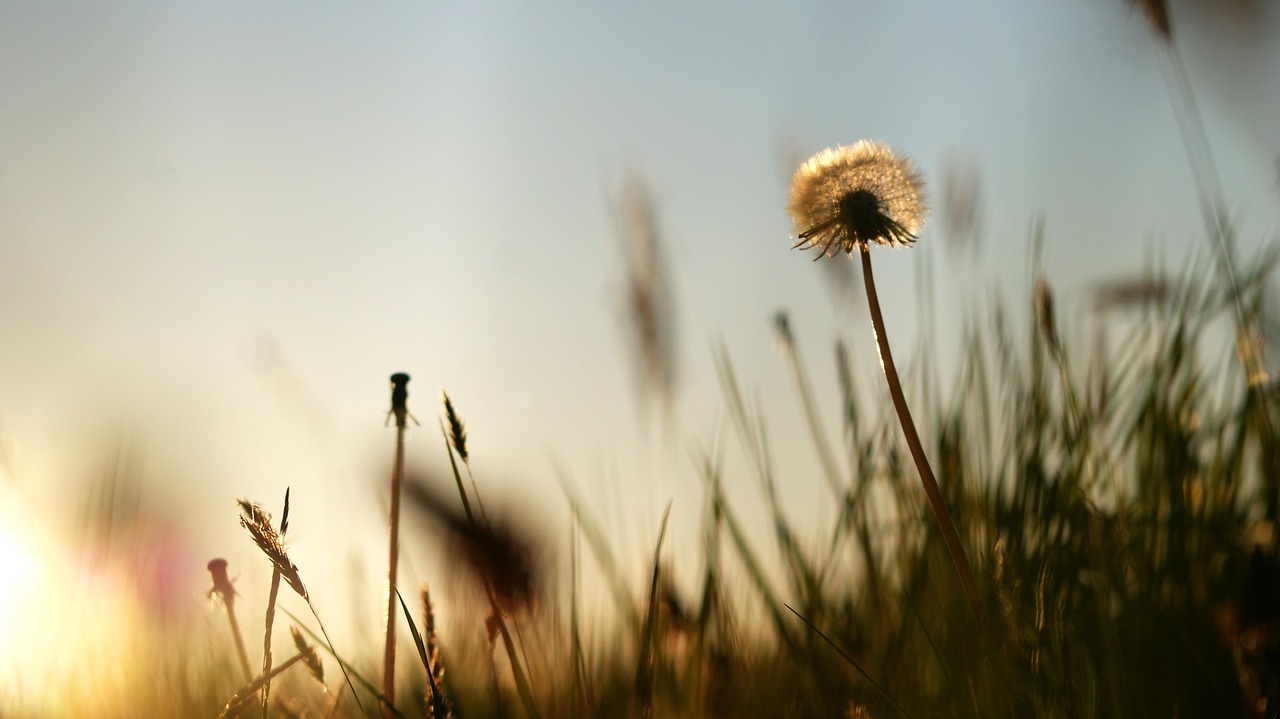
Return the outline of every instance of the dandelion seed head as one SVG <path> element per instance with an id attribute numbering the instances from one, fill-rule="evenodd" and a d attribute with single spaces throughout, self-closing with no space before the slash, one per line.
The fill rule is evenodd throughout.
<path id="1" fill-rule="evenodd" d="M 896 155 L 886 144 L 863 140 L 851 145 L 826 149 L 804 162 L 793 176 L 788 207 L 796 228 L 798 240 L 794 246 L 800 248 L 816 248 L 825 256 L 866 250 L 870 243 L 905 246 L 911 244 L 922 226 L 926 210 L 922 200 L 923 182 L 908 157 Z"/>
<path id="2" fill-rule="evenodd" d="M 212 588 L 207 592 L 210 598 L 217 596 L 228 606 L 233 605 L 235 600 L 236 592 L 228 575 L 228 561 L 219 557 L 208 562 L 207 567 L 211 574 L 212 582 Z"/>

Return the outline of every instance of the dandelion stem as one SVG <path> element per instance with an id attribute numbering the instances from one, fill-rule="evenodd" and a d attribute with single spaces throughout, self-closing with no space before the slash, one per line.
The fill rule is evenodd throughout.
<path id="1" fill-rule="evenodd" d="M 253 680 L 253 673 L 243 638 L 234 609 L 233 602 L 224 602 L 231 630 L 236 646 L 241 665 L 247 680 Z"/>
<path id="2" fill-rule="evenodd" d="M 969 605 L 980 627 L 985 631 L 986 617 L 970 564 L 960 538 L 925 453 L 901 387 L 901 383 L 893 361 L 874 281 L 868 248 L 863 246 L 860 254 L 869 307 L 882 368 L 899 421 L 922 481 L 930 507 L 933 512 L 958 574 Z"/>
<path id="3" fill-rule="evenodd" d="M 409 374 L 398 372 L 389 377 L 392 386 L 391 407 L 387 418 L 394 416 L 396 420 L 397 438 L 391 485 L 388 575 L 386 597 L 384 668 L 382 692 L 384 701 L 383 714 L 386 719 L 390 719 L 395 713 L 394 703 L 395 675 L 395 619 L 396 611 L 400 498 L 404 472 L 404 443 L 407 420 L 413 418 L 407 407 Z"/>
<path id="4" fill-rule="evenodd" d="M 213 586 L 209 593 L 210 598 L 218 596 L 223 604 L 227 614 L 231 632 L 236 645 L 239 660 L 247 681 L 252 680 L 254 676 L 245 646 L 234 607 L 237 595 L 228 576 L 226 559 L 216 558 L 208 563 L 207 567 L 211 574 Z"/>
<path id="5" fill-rule="evenodd" d="M 398 538 L 400 499 L 404 470 L 404 443 L 406 423 L 402 420 L 397 423 L 397 434 L 395 458 L 393 469 L 390 505 L 390 530 L 384 662 L 384 668 L 382 692 L 387 702 L 384 706 L 383 715 L 388 719 L 394 716 L 395 628 L 395 618 L 397 595 Z"/>

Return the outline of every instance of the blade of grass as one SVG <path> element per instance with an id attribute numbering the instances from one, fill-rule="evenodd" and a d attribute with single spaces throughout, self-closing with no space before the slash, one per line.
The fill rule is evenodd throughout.
<path id="1" fill-rule="evenodd" d="M 327 642 L 327 638 L 315 632 L 305 625 L 303 621 L 287 609 L 281 607 L 280 611 L 293 620 L 296 625 L 321 647 L 334 658 L 347 678 L 347 686 L 354 695 L 355 691 L 350 678 L 353 677 L 383 705 L 390 705 L 386 697 L 381 693 L 380 688 L 364 676 L 352 665 L 340 656 Z M 393 710 L 397 716 L 405 716 L 393 707 Z M 361 705 L 361 717 L 365 714 Z"/>
<path id="2" fill-rule="evenodd" d="M 652 717 L 653 705 L 652 699 L 653 689 L 653 653 L 657 614 L 659 604 L 657 595 L 659 584 L 661 551 L 667 528 L 671 507 L 670 501 L 664 512 L 654 553 L 651 583 L 648 598 L 648 607 L 640 638 L 640 649 L 633 690 L 635 700 L 639 707 L 641 717 Z"/>
<path id="3" fill-rule="evenodd" d="M 409 610 L 397 588 L 396 594 L 409 628 L 420 658 L 424 667 L 432 698 L 431 709 L 433 715 L 439 719 L 444 719 L 449 713 L 440 687 L 436 681 L 434 672 L 428 654 L 427 649 Z"/>
<path id="4" fill-rule="evenodd" d="M 816 634 L 826 643 L 843 659 L 859 673 L 894 710 L 901 716 L 910 719 L 910 715 L 905 712 L 882 686 L 872 678 L 868 672 L 855 660 L 829 637 L 793 608 L 785 604 L 783 605 L 805 624 L 810 630 Z"/>

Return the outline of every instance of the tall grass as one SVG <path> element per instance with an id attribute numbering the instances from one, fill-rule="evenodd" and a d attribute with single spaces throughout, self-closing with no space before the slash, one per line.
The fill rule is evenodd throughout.
<path id="1" fill-rule="evenodd" d="M 1087 345 L 1063 329 L 1049 278 L 1037 272 L 1022 309 L 997 306 L 964 336 L 960 362 L 951 383 L 908 383 L 921 435 L 972 561 L 989 629 L 979 632 L 879 384 L 858 370 L 870 347 L 836 343 L 824 353 L 800 346 L 789 319 L 779 325 L 801 408 L 826 391 L 839 394 L 839 416 L 805 411 L 817 473 L 769 450 L 768 412 L 746 403 L 749 385 L 723 349 L 714 356 L 733 440 L 696 454 L 688 470 L 706 489 L 701 545 L 678 544 L 659 531 L 642 559 L 614 549 L 602 524 L 574 498 L 572 477 L 563 477 L 573 510 L 574 572 L 528 602 L 519 539 L 504 529 L 502 513 L 478 511 L 485 477 L 471 474 L 470 458 L 491 448 L 473 446 L 451 401 L 442 411 L 439 449 L 454 462 L 451 482 L 406 481 L 410 508 L 430 515 L 474 566 L 479 609 L 447 604 L 466 576 L 429 578 L 449 620 L 437 626 L 431 602 L 412 609 L 397 596 L 398 613 L 410 627 L 419 661 L 403 665 L 393 715 L 412 717 L 802 717 L 1271 717 L 1280 705 L 1280 580 L 1275 525 L 1280 504 L 1280 445 L 1268 421 L 1278 402 L 1275 382 L 1241 360 L 1233 341 L 1237 302 L 1202 263 L 1191 263 L 1183 276 L 1155 275 L 1099 292 L 1093 309 L 1097 332 Z M 211 613 L 221 641 L 172 653 L 136 654 L 143 680 L 118 707 L 77 703 L 61 715 L 211 716 L 256 714 L 269 681 L 268 716 L 371 717 L 386 704 L 373 657 L 345 657 L 323 640 L 319 609 L 333 588 L 308 588 L 266 512 L 244 500 L 241 519 L 268 562 L 235 570 L 276 576 L 309 607 L 310 618 L 279 610 L 300 628 L 297 650 L 246 678 L 255 659 L 226 639 L 228 620 Z M 1241 264 L 1239 291 L 1247 322 L 1262 320 L 1262 292 L 1275 258 L 1268 253 Z M 612 625 L 581 616 L 581 572 L 594 563 L 618 609 Z M 826 527 L 794 520 L 784 509 L 786 493 L 800 484 L 834 498 Z M 756 487 L 769 514 L 766 523 L 749 522 L 728 487 Z M 236 597 L 223 563 L 215 588 L 230 606 Z M 288 513 L 308 512 L 305 494 L 293 491 Z M 324 684 L 334 665 L 350 678 Z M 0 698 L 0 714 L 26 716 Z"/>
<path id="2" fill-rule="evenodd" d="M 773 465 L 762 418 L 750 412 L 728 354 L 717 356 L 727 410 L 771 517 L 766 527 L 746 523 L 726 493 L 724 448 L 703 453 L 691 468 L 704 479 L 707 500 L 702 551 L 671 547 L 660 531 L 643 571 L 618 559 L 590 515 L 577 508 L 575 524 L 619 603 L 618 622 L 594 637 L 555 608 L 506 607 L 495 597 L 493 568 L 479 570 L 488 612 L 454 612 L 450 626 L 436 628 L 429 604 L 425 639 L 401 600 L 422 664 L 409 677 L 415 699 L 395 706 L 401 716 L 625 716 L 1116 717 L 1269 716 L 1277 707 L 1277 569 L 1274 524 L 1280 492 L 1280 448 L 1264 417 L 1278 402 L 1273 383 L 1249 378 L 1228 340 L 1236 318 L 1231 293 L 1188 274 L 1177 281 L 1150 278 L 1164 293 L 1104 293 L 1099 312 L 1104 331 L 1125 335 L 1112 352 L 1071 343 L 1061 330 L 1048 278 L 1037 276 L 1026 302 L 1027 329 L 1012 329 L 1007 308 L 993 307 L 988 325 L 968 328 L 957 376 L 946 394 L 934 387 L 918 419 L 944 494 L 969 548 L 989 627 L 980 632 L 913 470 L 901 461 L 906 449 L 878 395 L 864 396 L 847 349 L 837 343 L 823 381 L 812 382 L 793 335 L 787 331 L 801 395 L 826 385 L 841 394 L 841 426 L 829 428 L 815 412 L 810 428 L 838 502 L 830 526 L 817 533 L 786 515 L 781 489 L 816 479 L 791 475 L 792 461 Z M 1244 306 L 1256 313 L 1271 257 L 1265 255 L 1240 277 Z M 448 404 L 443 443 L 452 457 L 465 451 L 461 422 Z M 323 715 L 333 704 L 305 705 L 285 696 L 272 715 Z M 473 512 L 433 509 L 485 537 L 490 521 Z M 695 586 L 676 587 L 673 568 L 689 562 L 703 568 Z M 477 481 L 468 493 L 455 463 L 455 488 L 470 510 Z M 559 594 L 577 604 L 577 581 Z M 780 567 L 783 581 L 775 587 L 767 567 Z M 801 537 L 828 536 L 820 546 L 805 545 Z M 838 435 L 843 452 L 819 435 Z M 441 670 L 441 655 L 450 657 L 448 680 Z"/>
<path id="3" fill-rule="evenodd" d="M 836 342 L 823 353 L 800 345 L 790 317 L 776 323 L 816 458 L 811 464 L 773 455 L 768 437 L 769 411 L 748 404 L 749 384 L 723 349 L 714 354 L 731 435 L 693 458 L 688 471 L 705 489 L 701 545 L 676 544 L 664 530 L 654 534 L 644 557 L 631 557 L 610 545 L 609 534 L 562 477 L 572 509 L 573 571 L 531 600 L 520 535 L 507 531 L 502 513 L 478 509 L 485 476 L 472 473 L 470 458 L 491 448 L 472 445 L 453 402 L 443 403 L 438 451 L 452 461 L 452 478 L 406 478 L 407 506 L 432 522 L 474 569 L 474 589 L 449 585 L 468 576 L 432 577 L 433 597 L 412 608 L 397 594 L 397 613 L 412 632 L 418 661 L 402 664 L 392 715 L 411 717 L 1032 717 L 1271 717 L 1280 706 L 1280 568 L 1275 551 L 1280 500 L 1280 445 L 1268 421 L 1278 402 L 1275 382 L 1241 360 L 1233 342 L 1237 302 L 1204 263 L 1192 262 L 1181 277 L 1155 274 L 1097 292 L 1087 344 L 1064 329 L 1049 278 L 1037 271 L 1019 307 L 996 306 L 963 336 L 961 359 L 951 382 L 907 383 L 920 433 L 971 559 L 988 626 L 979 631 L 879 383 L 859 362 L 872 348 Z M 144 680 L 114 707 L 79 698 L 60 715 L 247 716 L 261 712 L 267 685 L 267 716 L 374 717 L 390 705 L 374 657 L 341 655 L 323 638 L 319 609 L 333 588 L 308 588 L 266 512 L 242 500 L 241 521 L 268 561 L 233 572 L 275 575 L 308 606 L 309 618 L 276 608 L 301 631 L 284 659 L 250 656 L 226 637 L 228 620 L 211 612 L 218 643 L 136 655 Z M 1239 294 L 1249 322 L 1262 321 L 1262 290 L 1275 258 L 1268 253 L 1241 264 Z M 786 494 L 798 485 L 834 498 L 825 527 L 795 520 L 784 509 Z M 583 567 L 593 563 L 617 609 L 612 624 L 581 616 Z M 740 510 L 746 497 L 725 487 L 755 487 L 768 511 L 767 522 L 751 522 Z M 237 597 L 225 564 L 213 563 L 216 590 L 229 610 Z M 839 415 L 823 416 L 821 393 L 838 394 Z M 286 514 L 307 513 L 306 494 L 293 491 Z M 26 716 L 0 698 L 0 715 L 14 719 Z M 472 609 L 448 601 L 469 593 L 481 602 Z M 436 625 L 434 604 L 444 601 L 448 621 Z"/>

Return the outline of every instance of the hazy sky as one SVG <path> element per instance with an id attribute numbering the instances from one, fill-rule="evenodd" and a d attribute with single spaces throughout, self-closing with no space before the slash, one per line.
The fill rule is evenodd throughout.
<path id="1" fill-rule="evenodd" d="M 913 157 L 937 200 L 946 168 L 969 158 L 980 171 L 981 245 L 969 256 L 952 251 L 936 217 L 915 248 L 874 254 L 900 362 L 913 355 L 922 262 L 929 261 L 941 306 L 1001 289 L 1011 299 L 1022 297 L 1032 219 L 1045 218 L 1045 256 L 1068 324 L 1091 281 L 1136 274 L 1152 254 L 1179 267 L 1203 241 L 1193 182 L 1161 71 L 1160 48 L 1140 15 L 1119 0 L 1013 0 L 771 3 L 709 2 L 50 2 L 0 4 L 0 473 L 49 512 L 85 481 L 103 476 L 112 447 L 124 441 L 163 512 L 191 516 L 193 555 L 259 561 L 234 523 L 236 494 L 275 506 L 291 484 L 302 569 L 381 544 L 379 500 L 394 437 L 383 425 L 392 371 L 412 374 L 410 406 L 425 425 L 411 434 L 410 459 L 439 467 L 436 390 L 446 386 L 468 423 L 479 484 L 564 518 L 551 463 L 558 459 L 624 541 L 648 542 L 667 498 L 687 523 L 703 509 L 690 457 L 725 427 L 711 348 L 723 339 L 744 383 L 765 408 L 778 455 L 810 457 L 797 403 L 769 323 L 776 309 L 788 308 L 836 430 L 831 340 L 846 336 L 865 360 L 873 350 L 862 314 L 836 310 L 820 266 L 791 249 L 784 199 L 795 161 L 830 145 L 880 138 Z M 1280 217 L 1280 8 L 1269 2 L 1171 3 L 1174 25 L 1246 251 L 1273 240 Z M 623 275 L 614 203 L 631 175 L 644 177 L 654 198 L 678 306 L 678 426 L 663 450 L 636 400 L 621 319 Z M 818 479 L 787 477 L 799 518 L 819 517 Z"/>

